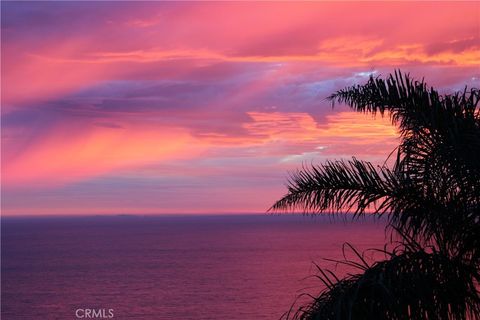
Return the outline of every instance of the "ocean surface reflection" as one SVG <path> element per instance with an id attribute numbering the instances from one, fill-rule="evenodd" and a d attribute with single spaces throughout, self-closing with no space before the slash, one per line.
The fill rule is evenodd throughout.
<path id="1" fill-rule="evenodd" d="M 113 309 L 115 319 L 277 319 L 289 309 L 296 296 L 302 292 L 318 293 L 321 283 L 310 275 L 315 274 L 314 262 L 322 266 L 334 268 L 335 264 L 321 258 L 342 258 L 342 243 L 349 242 L 361 249 L 376 247 L 382 249 L 384 242 L 384 222 L 370 219 L 347 223 L 325 217 L 246 215 L 226 216 L 133 216 L 42 218 L 2 218 L 2 319 L 76 319 L 75 311 L 82 308 L 97 309 Z"/>

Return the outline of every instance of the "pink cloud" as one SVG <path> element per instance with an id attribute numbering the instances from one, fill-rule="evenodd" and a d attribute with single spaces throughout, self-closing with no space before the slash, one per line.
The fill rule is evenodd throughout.
<path id="1" fill-rule="evenodd" d="M 367 66 L 400 66 L 408 63 L 465 66 L 476 67 L 480 61 L 479 52 L 473 43 L 462 50 L 432 50 L 436 43 L 445 43 L 453 48 L 458 46 L 462 39 L 478 39 L 478 7 L 473 3 L 438 4 L 418 3 L 412 11 L 412 4 L 391 3 L 359 4 L 326 3 L 280 4 L 259 3 L 253 11 L 251 4 L 175 4 L 168 11 L 162 4 L 140 7 L 120 6 L 110 13 L 108 19 L 97 17 L 87 34 L 72 33 L 67 24 L 60 27 L 53 22 L 44 21 L 45 29 L 39 29 L 45 41 L 26 41 L 16 35 L 15 28 L 10 28 L 4 43 L 4 67 L 1 73 L 5 81 L 3 100 L 7 104 L 29 100 L 49 98 L 78 90 L 99 82 L 121 78 L 141 78 L 147 69 L 155 69 L 159 79 L 165 71 L 163 63 L 176 65 L 176 72 L 181 72 L 184 61 L 198 67 L 221 62 L 269 63 L 274 62 L 318 62 L 339 67 Z M 75 26 L 84 26 L 80 16 Z M 217 19 L 210 19 L 213 12 Z"/>

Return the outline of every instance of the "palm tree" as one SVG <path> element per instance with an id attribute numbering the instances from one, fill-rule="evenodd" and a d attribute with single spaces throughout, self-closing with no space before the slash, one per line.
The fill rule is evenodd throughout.
<path id="1" fill-rule="evenodd" d="M 368 162 L 355 159 L 330 161 L 318 166 L 305 167 L 291 175 L 287 186 L 289 191 L 269 209 L 274 212 L 301 211 L 308 214 L 350 212 L 356 218 L 369 214 L 386 217 L 389 227 L 386 231 L 401 239 L 395 248 L 387 252 L 385 260 L 368 265 L 358 253 L 358 262 L 342 261 L 358 268 L 361 272 L 339 279 L 327 270 L 321 270 L 320 277 L 326 288 L 307 305 L 300 308 L 292 317 L 300 319 L 480 319 L 480 293 L 478 289 L 480 280 L 480 109 L 478 105 L 480 94 L 479 89 L 469 89 L 450 95 L 442 95 L 422 81 L 416 81 L 399 71 L 385 79 L 371 77 L 366 84 L 345 88 L 328 97 L 332 102 L 345 103 L 356 111 L 389 117 L 399 130 L 401 143 L 392 153 L 396 156 L 393 167 L 385 165 L 376 167 Z"/>

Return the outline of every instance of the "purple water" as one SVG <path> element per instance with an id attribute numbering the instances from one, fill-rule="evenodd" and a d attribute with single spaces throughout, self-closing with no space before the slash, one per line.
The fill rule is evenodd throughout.
<path id="1" fill-rule="evenodd" d="M 296 296 L 302 292 L 318 293 L 322 284 L 313 278 L 304 279 L 315 272 L 314 261 L 323 266 L 334 267 L 334 263 L 322 261 L 322 258 L 341 258 L 342 243 L 348 241 L 361 248 L 382 247 L 384 242 L 384 223 L 370 220 L 347 223 L 328 219 L 297 216 L 216 216 L 144 217 L 134 216 L 47 218 L 2 218 L 2 259 L 2 302 L 1 311 L 2 319 L 76 319 L 76 309 L 113 309 L 114 319 L 277 319 L 289 309 Z"/>

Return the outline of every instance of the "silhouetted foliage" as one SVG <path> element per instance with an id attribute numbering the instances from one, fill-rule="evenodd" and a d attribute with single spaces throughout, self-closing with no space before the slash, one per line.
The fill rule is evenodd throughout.
<path id="1" fill-rule="evenodd" d="M 294 317 L 303 319 L 480 319 L 480 295 L 478 289 L 480 277 L 480 111 L 478 107 L 480 92 L 476 89 L 469 89 L 450 95 L 440 95 L 434 88 L 428 88 L 424 81 L 416 81 L 398 71 L 385 79 L 371 77 L 366 84 L 346 88 L 331 95 L 329 101 L 348 104 L 354 110 L 366 113 L 388 115 L 399 130 L 401 141 L 396 151 L 396 159 L 391 169 L 385 165 L 377 167 L 368 162 L 353 159 L 327 162 L 318 166 L 305 167 L 291 175 L 288 184 L 288 193 L 271 207 L 271 211 L 299 211 L 309 214 L 325 212 L 353 212 L 356 217 L 368 214 L 387 216 L 390 231 L 400 236 L 404 244 L 389 254 L 389 259 L 365 267 L 362 274 L 351 275 L 343 279 L 331 279 L 324 271 L 322 278 L 327 287 L 310 305 L 300 308 Z"/>

